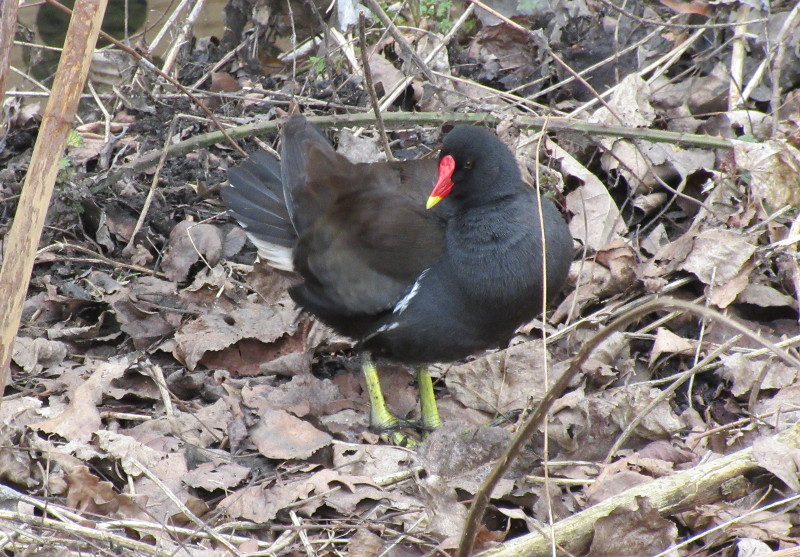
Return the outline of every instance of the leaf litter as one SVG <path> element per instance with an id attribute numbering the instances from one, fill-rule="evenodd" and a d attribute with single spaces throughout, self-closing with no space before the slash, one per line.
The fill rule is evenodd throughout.
<path id="1" fill-rule="evenodd" d="M 526 174 L 558 202 L 567 217 L 577 250 L 568 285 L 545 320 L 523 327 L 509 349 L 433 367 L 444 425 L 416 451 L 381 445 L 367 427 L 367 400 L 351 343 L 297 311 L 285 291 L 293 279 L 255 263 L 255 250 L 225 217 L 217 192 L 240 157 L 227 144 L 198 144 L 188 156 L 168 157 L 163 168 L 134 166 L 140 155 L 162 148 L 165 122 L 176 122 L 170 143 L 215 131 L 185 99 L 159 92 L 152 75 L 118 73 L 116 89 L 100 91 L 120 101 L 107 119 L 90 103 L 81 114 L 80 145 L 70 148 L 50 211 L 12 359 L 12 379 L 0 409 L 0 476 L 3 489 L 0 546 L 11 555 L 43 547 L 110 555 L 116 544 L 132 554 L 421 555 L 457 549 L 470 502 L 510 441 L 518 422 L 558 379 L 581 346 L 628 307 L 667 295 L 715 308 L 795 354 L 798 341 L 798 292 L 800 65 L 796 50 L 797 9 L 780 1 L 769 11 L 744 3 L 713 5 L 609 6 L 487 2 L 524 31 L 479 8 L 423 1 L 387 6 L 401 37 L 427 64 L 427 77 L 377 18 L 368 18 L 369 65 L 384 111 L 407 110 L 408 122 L 388 135 L 397 158 L 427 154 L 442 138 L 437 127 L 417 125 L 413 111 L 487 114 L 516 153 Z M 618 328 L 588 359 L 490 496 L 489 512 L 481 519 L 476 550 L 495 550 L 606 500 L 747 449 L 760 473 L 735 476 L 725 493 L 685 508 L 663 509 L 646 497 L 635 497 L 575 534 L 579 555 L 727 554 L 787 549 L 797 546 L 798 445 L 774 436 L 798 428 L 799 371 L 721 322 L 663 310 Z M 199 39 L 181 58 L 180 81 L 209 88 L 203 102 L 230 125 L 281 118 L 291 108 L 318 115 L 340 114 L 337 147 L 350 159 L 368 163 L 383 158 L 374 127 L 347 126 L 348 115 L 368 111 L 369 98 L 352 29 L 338 29 L 325 7 L 275 3 L 274 9 L 231 2 L 223 41 Z M 0 167 L 4 215 L 13 214 L 41 109 L 29 101 L 10 105 Z M 524 120 L 530 111 L 634 130 L 634 135 L 591 136 L 560 128 L 541 137 Z M 417 392 L 407 369 L 387 365 L 380 376 L 394 413 L 416 419 Z M 660 131 L 727 138 L 731 149 L 660 140 Z M 735 40 L 728 12 L 749 21 L 748 33 Z M 710 354 L 712 359 L 674 390 L 669 384 Z M 578 81 L 557 60 L 584 74 Z M 269 133 L 260 145 L 275 146 Z"/>

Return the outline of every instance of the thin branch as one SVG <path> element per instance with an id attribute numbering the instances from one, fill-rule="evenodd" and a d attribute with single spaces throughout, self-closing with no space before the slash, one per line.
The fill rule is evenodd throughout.
<path id="1" fill-rule="evenodd" d="M 390 148 L 377 97 L 373 82 L 371 69 L 369 63 L 369 56 L 367 47 L 365 27 L 365 15 L 362 10 L 359 14 L 359 36 L 365 84 L 375 116 L 382 148 L 389 161 L 395 160 Z"/>

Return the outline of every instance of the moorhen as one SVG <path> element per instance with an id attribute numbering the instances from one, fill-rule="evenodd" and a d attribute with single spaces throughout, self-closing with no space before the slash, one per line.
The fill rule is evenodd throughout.
<path id="1" fill-rule="evenodd" d="M 518 327 L 536 317 L 543 310 L 543 242 L 546 246 L 546 292 L 549 299 L 561 290 L 573 255 L 572 240 L 565 221 L 551 200 L 540 198 L 545 234 L 540 228 L 539 197 L 523 182 L 513 153 L 493 134 L 482 127 L 458 126 L 446 135 L 438 160 L 354 164 L 336 152 L 323 134 L 303 117 L 295 114 L 283 125 L 280 163 L 264 151 L 253 153 L 248 161 L 229 171 L 230 186 L 221 190 L 222 199 L 257 248 L 260 256 L 275 268 L 296 273 L 303 281 L 289 290 L 294 301 L 340 333 L 358 340 L 371 407 L 369 423 L 394 444 L 414 443 L 398 430 L 399 422 L 387 409 L 371 354 L 417 367 L 423 428 L 430 429 L 440 425 L 431 379 L 425 364 L 457 360 L 489 348 L 506 346 Z"/>

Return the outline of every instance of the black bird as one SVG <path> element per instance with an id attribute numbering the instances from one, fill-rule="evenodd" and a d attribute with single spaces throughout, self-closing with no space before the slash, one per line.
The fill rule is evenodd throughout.
<path id="1" fill-rule="evenodd" d="M 458 360 L 485 349 L 506 346 L 517 328 L 542 313 L 544 282 L 548 300 L 562 289 L 573 254 L 571 235 L 562 217 L 551 200 L 541 198 L 544 233 L 540 224 L 539 196 L 523 182 L 514 155 L 493 133 L 481 127 L 459 126 L 446 135 L 438 161 L 432 160 L 355 164 L 336 152 L 324 135 L 301 115 L 291 116 L 282 129 L 281 163 L 265 152 L 255 152 L 248 161 L 229 171 L 230 186 L 221 191 L 226 205 L 271 267 L 297 273 L 303 281 L 289 291 L 294 301 L 337 331 L 358 341 L 371 404 L 370 423 L 394 443 L 406 444 L 411 441 L 398 430 L 399 422 L 387 409 L 371 354 L 417 367 L 423 427 L 431 429 L 440 425 L 431 379 L 425 364 Z M 547 253 L 544 281 L 543 251 Z"/>

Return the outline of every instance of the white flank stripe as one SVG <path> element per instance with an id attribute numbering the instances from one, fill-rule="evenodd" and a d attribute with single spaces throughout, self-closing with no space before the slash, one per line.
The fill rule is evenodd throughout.
<path id="1" fill-rule="evenodd" d="M 373 334 L 368 337 L 371 338 L 379 333 L 391 331 L 399 326 L 399 322 L 393 322 L 384 325 L 378 328 Z"/>
<path id="2" fill-rule="evenodd" d="M 397 314 L 401 314 L 407 307 L 418 291 L 422 280 L 430 269 L 425 269 L 420 275 L 407 295 L 402 298 L 396 305 L 393 310 L 393 313 Z"/>

